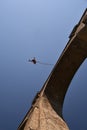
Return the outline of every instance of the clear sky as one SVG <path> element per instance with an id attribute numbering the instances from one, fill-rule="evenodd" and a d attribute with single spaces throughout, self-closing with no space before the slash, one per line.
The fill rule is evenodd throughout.
<path id="1" fill-rule="evenodd" d="M 28 59 L 35 57 L 40 61 L 55 64 L 64 48 L 68 41 L 68 37 L 71 32 L 73 28 L 78 22 L 87 6 L 87 0 L 29 0 L 0 0 L 0 130 L 16 130 L 19 125 L 30 107 L 33 99 L 36 93 L 40 90 L 48 76 L 53 68 L 53 66 L 35 65 L 27 62 Z M 76 74 L 70 86 L 66 96 L 63 112 L 64 118 L 67 122 L 71 130 L 87 130 L 87 78 L 87 62 L 86 59 Z"/>

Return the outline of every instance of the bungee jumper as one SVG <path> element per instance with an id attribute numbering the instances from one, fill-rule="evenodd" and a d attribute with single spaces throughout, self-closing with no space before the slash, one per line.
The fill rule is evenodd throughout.
<path id="1" fill-rule="evenodd" d="M 28 62 L 32 62 L 34 64 L 38 63 L 37 62 L 35 58 L 35 56 L 31 61 L 29 58 Z"/>
<path id="2" fill-rule="evenodd" d="M 28 62 L 32 62 L 33 64 L 37 64 L 38 63 L 39 64 L 48 65 L 52 65 L 54 64 L 45 63 L 38 61 L 37 61 L 35 57 L 33 59 L 29 59 Z"/>

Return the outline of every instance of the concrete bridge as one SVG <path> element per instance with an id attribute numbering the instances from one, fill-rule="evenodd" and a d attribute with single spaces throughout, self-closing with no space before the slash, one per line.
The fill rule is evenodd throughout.
<path id="1" fill-rule="evenodd" d="M 57 62 L 48 78 L 43 86 L 41 90 L 36 96 L 34 100 L 30 110 L 28 112 L 20 125 L 19 124 L 18 130 L 69 130 L 69 129 L 63 118 L 62 113 L 63 104 L 66 93 L 70 83 L 77 70 L 86 58 L 87 56 L 87 8 L 79 22 L 74 28 L 69 37 L 70 38 L 66 46 Z"/>

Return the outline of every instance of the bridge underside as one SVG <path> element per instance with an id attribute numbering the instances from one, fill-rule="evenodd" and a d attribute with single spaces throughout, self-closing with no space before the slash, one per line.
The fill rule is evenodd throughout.
<path id="1" fill-rule="evenodd" d="M 20 125 L 18 129 L 19 130 L 59 130 L 68 130 L 68 128 L 66 124 L 63 120 L 62 113 L 63 104 L 65 96 L 66 93 L 70 83 L 77 70 L 86 58 L 87 56 L 87 10 L 86 10 L 83 15 L 81 19 L 77 25 L 75 27 L 72 32 L 70 36 L 70 39 L 66 46 L 57 62 L 47 80 L 41 90 L 40 93 L 37 94 L 31 108 Z"/>

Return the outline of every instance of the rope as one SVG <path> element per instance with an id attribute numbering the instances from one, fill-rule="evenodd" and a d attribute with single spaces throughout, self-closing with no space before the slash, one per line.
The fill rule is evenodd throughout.
<path id="1" fill-rule="evenodd" d="M 28 62 L 33 62 L 31 63 L 36 64 L 39 63 L 37 64 L 48 65 L 53 65 L 53 64 L 41 62 L 36 60 L 35 58 L 34 58 L 30 60 L 29 58 Z"/>

